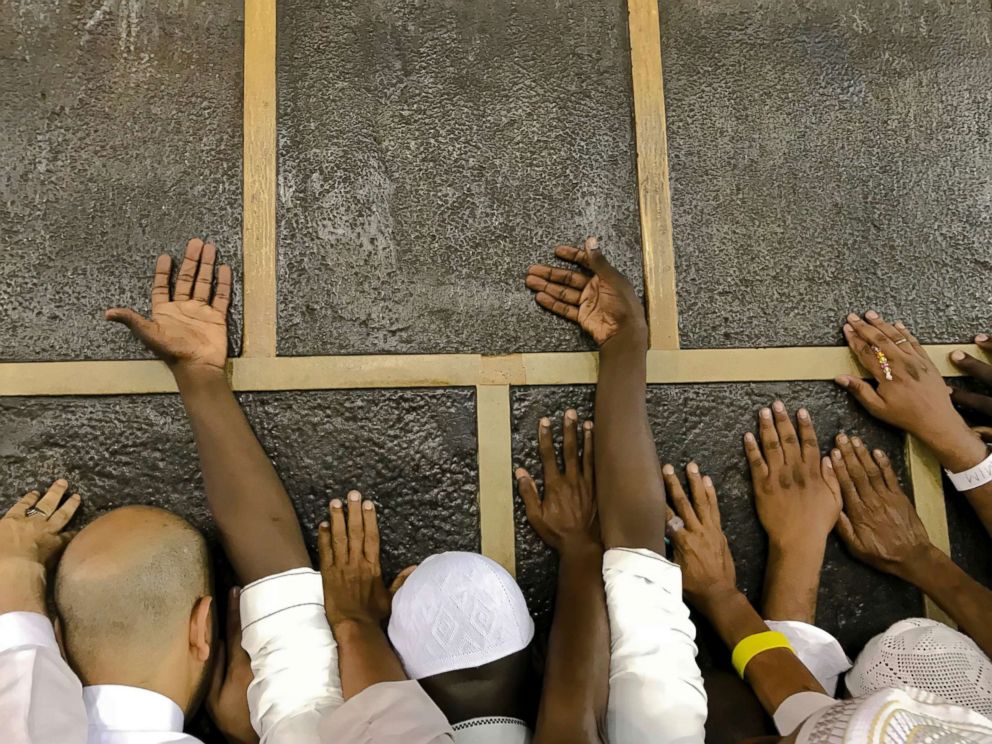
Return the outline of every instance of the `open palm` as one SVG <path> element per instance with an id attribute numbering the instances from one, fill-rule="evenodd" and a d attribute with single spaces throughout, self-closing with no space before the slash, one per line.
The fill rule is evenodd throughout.
<path id="1" fill-rule="evenodd" d="M 193 238 L 187 245 L 183 262 L 176 281 L 174 290 L 170 298 L 171 257 L 165 255 L 158 257 L 151 297 L 152 312 L 150 320 L 129 309 L 117 308 L 107 310 L 106 319 L 125 324 L 151 350 L 169 365 L 200 365 L 224 369 L 227 352 L 227 312 L 230 301 L 232 275 L 229 266 L 221 265 L 217 272 L 216 289 L 211 297 L 214 281 L 215 245 Z"/>

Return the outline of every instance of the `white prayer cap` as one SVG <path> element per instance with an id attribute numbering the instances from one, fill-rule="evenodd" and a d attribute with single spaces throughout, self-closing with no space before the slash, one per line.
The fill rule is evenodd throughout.
<path id="1" fill-rule="evenodd" d="M 954 704 L 966 707 L 992 719 L 992 663 L 972 639 L 941 623 L 927 619 L 915 618 L 898 622 L 881 634 L 869 641 L 846 676 L 846 684 L 853 697 L 865 697 L 881 689 L 896 687 L 912 687 L 930 692 Z"/>
<path id="2" fill-rule="evenodd" d="M 990 744 L 992 740 L 992 720 L 972 710 L 950 703 L 931 693 L 911 688 L 891 689 L 877 691 L 868 697 L 842 701 L 817 711 L 801 726 L 796 744 Z"/>
<path id="3" fill-rule="evenodd" d="M 394 597 L 388 629 L 389 638 L 408 675 L 415 680 L 450 671 L 478 667 L 525 649 L 534 636 L 534 624 L 521 591 L 511 575 L 497 563 L 479 554 L 464 552 L 448 552 L 430 556 L 414 570 Z"/>

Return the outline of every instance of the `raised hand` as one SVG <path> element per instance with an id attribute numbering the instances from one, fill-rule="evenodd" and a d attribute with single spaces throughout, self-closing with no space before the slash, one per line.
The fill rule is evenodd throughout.
<path id="1" fill-rule="evenodd" d="M 131 309 L 115 308 L 106 311 L 106 319 L 126 325 L 142 343 L 170 366 L 201 367 L 224 370 L 227 353 L 227 313 L 231 298 L 232 272 L 228 265 L 220 265 L 217 270 L 216 285 L 214 289 L 214 267 L 217 255 L 215 245 L 195 238 L 188 242 L 183 261 L 170 297 L 171 258 L 165 254 L 158 257 L 151 294 L 151 318 L 145 318 Z"/>
<path id="2" fill-rule="evenodd" d="M 225 643 L 217 643 L 214 647 L 219 649 L 219 656 L 216 660 L 210 686 L 205 701 L 209 715 L 230 744 L 257 744 L 259 737 L 251 725 L 247 697 L 247 690 L 253 679 L 250 657 L 241 645 L 242 636 L 239 589 L 234 587 L 229 596 Z"/>
<path id="3" fill-rule="evenodd" d="M 318 535 L 320 567 L 323 580 L 325 608 L 328 621 L 332 627 L 347 621 L 378 627 L 389 614 L 391 603 L 390 596 L 383 582 L 380 563 L 379 544 L 380 539 L 375 508 L 372 501 L 363 502 L 359 492 L 351 491 L 348 496 L 347 526 L 342 502 L 336 498 L 329 505 L 330 522 L 320 524 Z"/>
<path id="4" fill-rule="evenodd" d="M 772 544 L 785 549 L 794 549 L 814 540 L 823 542 L 833 529 L 842 508 L 840 489 L 828 458 L 821 458 L 816 433 L 807 409 L 798 410 L 798 434 L 782 401 L 775 401 L 771 409 L 765 407 L 760 411 L 758 439 L 750 432 L 745 435 L 744 446 L 750 468 L 758 516 Z"/>
<path id="5" fill-rule="evenodd" d="M 535 481 L 525 469 L 519 468 L 516 472 L 517 484 L 524 503 L 528 520 L 544 542 L 559 552 L 600 542 L 594 487 L 593 468 L 593 426 L 591 421 L 586 421 L 583 428 L 583 443 L 581 457 L 578 448 L 578 423 L 576 410 L 569 409 L 565 412 L 563 422 L 563 447 L 564 471 L 559 469 L 551 432 L 551 421 L 542 417 L 538 427 L 538 438 L 544 476 L 544 499 L 540 498 Z"/>
<path id="6" fill-rule="evenodd" d="M 643 307 L 629 281 L 612 266 L 597 248 L 596 238 L 588 237 L 582 249 L 561 245 L 555 248 L 555 256 L 590 271 L 592 276 L 573 268 L 568 269 L 540 264 L 529 266 L 525 283 L 527 287 L 536 292 L 535 300 L 543 308 L 579 324 L 601 347 L 622 331 L 646 336 L 646 322 Z"/>
<path id="7" fill-rule="evenodd" d="M 691 504 L 671 464 L 662 467 L 662 477 L 674 510 L 669 507 L 666 531 L 672 543 L 674 561 L 682 568 L 684 593 L 689 600 L 698 606 L 705 605 L 717 597 L 735 595 L 737 591 L 735 567 L 727 539 L 722 529 L 715 487 L 711 478 L 702 475 L 696 463 L 690 462 L 686 469 L 692 500 Z"/>
<path id="8" fill-rule="evenodd" d="M 910 500 L 902 489 L 888 457 L 880 449 L 870 453 L 859 438 L 838 434 L 832 455 L 834 467 L 842 492 L 844 507 L 837 524 L 837 533 L 856 557 L 879 570 L 906 578 L 911 574 L 917 563 L 926 559 L 932 545 L 925 528 Z"/>

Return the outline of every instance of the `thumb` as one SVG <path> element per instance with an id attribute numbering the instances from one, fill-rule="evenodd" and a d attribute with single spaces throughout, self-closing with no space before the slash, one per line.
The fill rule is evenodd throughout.
<path id="1" fill-rule="evenodd" d="M 532 522 L 541 515 L 541 500 L 539 496 L 535 482 L 528 472 L 523 468 L 518 468 L 515 473 L 518 489 L 525 506 L 525 511 L 529 521 Z"/>
<path id="2" fill-rule="evenodd" d="M 403 569 L 396 577 L 389 588 L 389 593 L 392 597 L 395 595 L 418 566 L 418 564 L 414 564 Z"/>
<path id="3" fill-rule="evenodd" d="M 842 511 L 839 515 L 838 520 L 835 526 L 836 531 L 844 543 L 850 547 L 855 543 L 856 538 L 853 526 L 847 514 Z"/>
<path id="4" fill-rule="evenodd" d="M 589 268 L 598 275 L 607 275 L 614 271 L 612 266 L 599 249 L 597 238 L 591 236 L 585 239 L 583 249 L 586 255 Z"/>
<path id="5" fill-rule="evenodd" d="M 155 324 L 129 308 L 112 308 L 105 311 L 105 319 L 109 321 L 120 323 L 128 327 L 139 339 L 144 340 L 150 336 Z"/>
<path id="6" fill-rule="evenodd" d="M 835 378 L 835 382 L 854 396 L 869 413 L 877 416 L 884 406 L 884 402 L 878 394 L 873 386 L 861 379 L 854 377 L 844 375 Z"/>

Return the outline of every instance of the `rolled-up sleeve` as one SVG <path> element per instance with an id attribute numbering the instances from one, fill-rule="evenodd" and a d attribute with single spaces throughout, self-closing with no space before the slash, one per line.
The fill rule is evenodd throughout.
<path id="1" fill-rule="evenodd" d="M 50 620 L 42 614 L 28 612 L 0 613 L 0 724 L 5 744 L 85 744 L 87 737 L 87 721 L 80 682 L 61 656 Z"/>
<path id="2" fill-rule="evenodd" d="M 604 557 L 603 572 L 611 630 L 610 692 L 607 723 L 609 741 L 631 744 L 693 744 L 703 742 L 707 707 L 707 699 L 700 670 L 696 661 L 695 628 L 683 599 L 680 568 L 651 550 L 618 548 L 607 551 Z"/>
<path id="3" fill-rule="evenodd" d="M 324 716 L 320 724 L 320 744 L 453 744 L 453 731 L 443 713 L 415 681 L 381 682 L 368 688 Z"/>
<path id="4" fill-rule="evenodd" d="M 241 593 L 242 645 L 250 657 L 254 679 L 247 692 L 251 722 L 263 744 L 316 742 L 321 715 L 343 703 L 338 664 L 337 646 L 325 616 L 322 581 L 319 572 L 306 568 L 299 568 L 261 579 L 246 586 Z"/>

